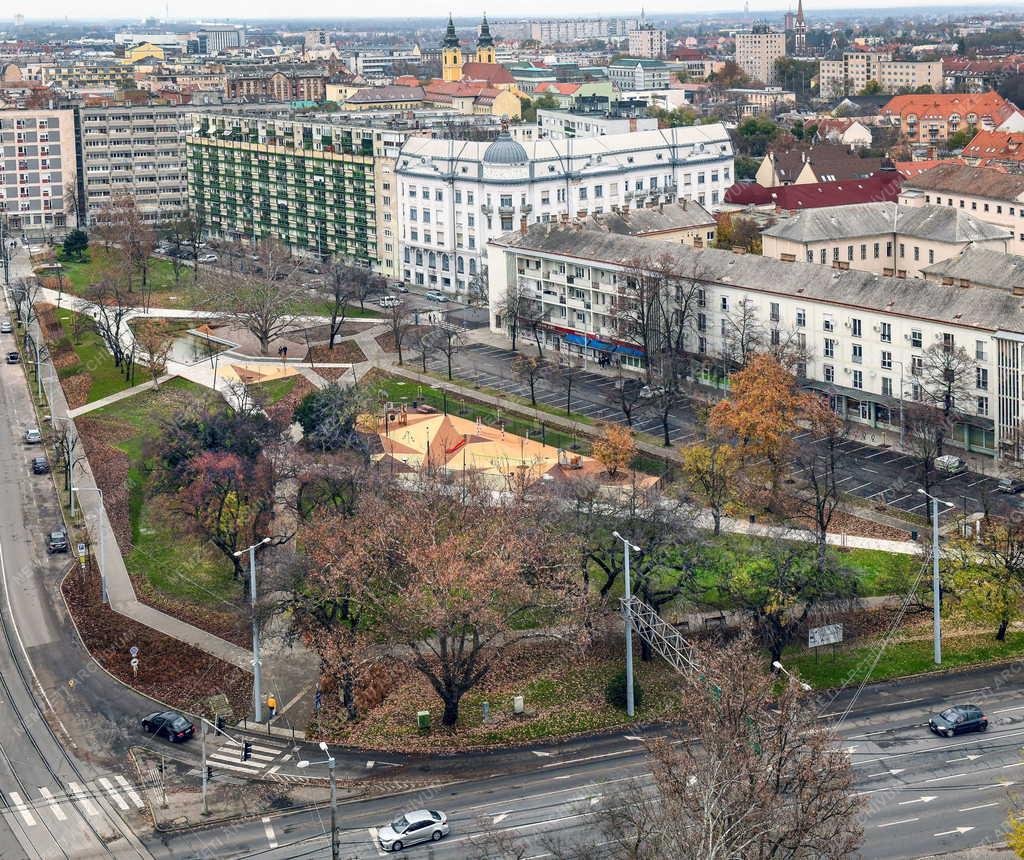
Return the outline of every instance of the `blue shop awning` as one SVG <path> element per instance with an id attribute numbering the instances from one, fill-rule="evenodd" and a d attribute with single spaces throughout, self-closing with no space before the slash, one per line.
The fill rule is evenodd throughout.
<path id="1" fill-rule="evenodd" d="M 585 347 L 608 352 L 622 354 L 640 358 L 644 357 L 644 352 L 633 347 L 617 344 L 602 340 L 581 335 L 573 334 L 564 334 L 562 339 L 566 342 Z"/>

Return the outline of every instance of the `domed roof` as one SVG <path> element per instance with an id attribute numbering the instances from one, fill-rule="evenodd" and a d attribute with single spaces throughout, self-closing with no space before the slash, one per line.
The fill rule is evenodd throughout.
<path id="1" fill-rule="evenodd" d="M 507 132 L 499 134 L 495 141 L 488 146 L 484 153 L 483 158 L 484 163 L 499 164 L 515 164 L 524 163 L 529 160 L 527 152 L 521 144 L 513 140 Z"/>

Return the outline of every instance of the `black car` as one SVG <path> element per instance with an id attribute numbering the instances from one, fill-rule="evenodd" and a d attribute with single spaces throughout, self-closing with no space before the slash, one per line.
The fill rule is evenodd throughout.
<path id="1" fill-rule="evenodd" d="M 193 736 L 194 732 L 194 726 L 192 722 L 180 713 L 173 711 L 152 713 L 141 720 L 141 725 L 144 730 L 158 736 L 163 736 L 173 743 L 182 742 Z"/>
<path id="2" fill-rule="evenodd" d="M 48 474 L 50 471 L 48 460 L 43 456 L 33 458 L 32 463 L 32 472 L 37 475 Z"/>
<path id="3" fill-rule="evenodd" d="M 950 737 L 956 734 L 974 731 L 985 731 L 988 727 L 988 719 L 977 705 L 958 705 L 953 706 L 930 718 L 928 724 L 930 730 L 939 735 Z"/>
<path id="4" fill-rule="evenodd" d="M 67 553 L 69 550 L 69 546 L 66 534 L 62 531 L 52 531 L 47 538 L 47 554 Z"/>
<path id="5" fill-rule="evenodd" d="M 20 361 L 20 354 L 16 351 L 9 351 L 6 355 L 6 364 L 18 364 Z"/>

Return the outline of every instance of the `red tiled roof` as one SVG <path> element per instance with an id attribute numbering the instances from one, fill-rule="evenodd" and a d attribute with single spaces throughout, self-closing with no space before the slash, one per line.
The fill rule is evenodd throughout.
<path id="1" fill-rule="evenodd" d="M 463 80 L 483 80 L 493 84 L 513 84 L 515 80 L 509 71 L 503 66 L 499 64 L 472 62 L 467 62 L 462 65 L 461 71 Z"/>
<path id="2" fill-rule="evenodd" d="M 567 83 L 543 82 L 538 84 L 535 88 L 535 93 L 557 93 L 563 95 L 573 95 L 579 90 L 581 85 L 577 83 Z"/>
<path id="3" fill-rule="evenodd" d="M 743 205 L 760 205 L 771 204 L 783 209 L 795 210 L 867 202 L 896 202 L 902 185 L 903 177 L 898 171 L 883 170 L 863 179 L 845 180 L 830 182 L 767 187 L 754 183 L 742 183 L 733 185 L 726 193 L 724 202 Z"/>
<path id="4" fill-rule="evenodd" d="M 993 90 L 985 93 L 975 94 L 910 94 L 894 96 L 882 109 L 882 114 L 896 114 L 903 116 L 914 114 L 923 119 L 938 118 L 945 119 L 956 112 L 964 120 L 968 114 L 975 114 L 979 117 L 989 117 L 994 125 L 998 125 L 1015 112 L 1016 107 Z"/>
<path id="5" fill-rule="evenodd" d="M 898 161 L 894 162 L 895 169 L 906 178 L 918 175 L 932 168 L 942 164 L 949 164 L 962 163 L 955 159 L 931 159 L 933 160 L 911 161 Z"/>
<path id="6" fill-rule="evenodd" d="M 1019 133 L 992 131 L 981 131 L 965 146 L 962 153 L 964 157 L 1007 161 L 1024 162 L 1024 135 Z"/>

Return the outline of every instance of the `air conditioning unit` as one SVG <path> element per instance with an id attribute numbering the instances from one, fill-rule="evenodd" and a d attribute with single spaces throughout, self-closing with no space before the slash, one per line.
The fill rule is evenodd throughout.
<path id="1" fill-rule="evenodd" d="M 877 333 L 881 331 L 881 329 L 880 325 L 875 325 L 872 327 L 873 331 Z"/>
<path id="2" fill-rule="evenodd" d="M 909 334 L 904 334 L 903 339 L 904 337 L 904 340 L 909 342 L 911 338 Z"/>
<path id="3" fill-rule="evenodd" d="M 851 369 L 847 367 L 848 368 L 844 368 L 844 373 L 848 375 L 851 373 Z"/>
<path id="4" fill-rule="evenodd" d="M 849 321 L 845 321 L 844 323 L 844 327 L 848 329 L 852 328 L 851 327 L 851 322 Z"/>

